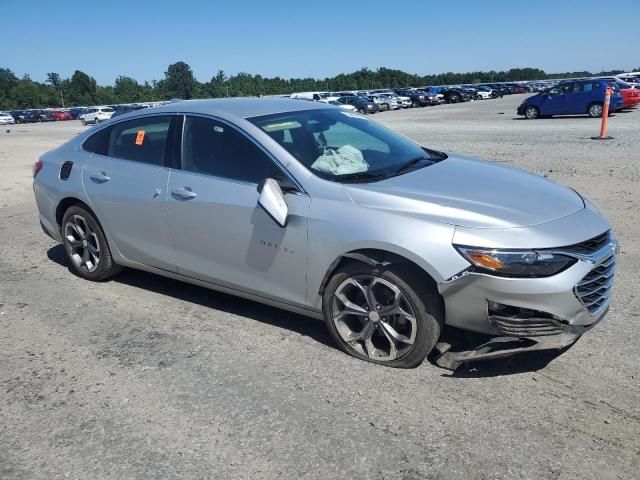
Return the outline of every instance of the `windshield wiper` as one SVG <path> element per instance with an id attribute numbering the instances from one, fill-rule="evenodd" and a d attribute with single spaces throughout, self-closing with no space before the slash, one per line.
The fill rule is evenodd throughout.
<path id="1" fill-rule="evenodd" d="M 425 156 L 421 156 L 410 160 L 404 164 L 398 169 L 394 172 L 394 175 L 398 175 L 403 173 L 407 171 L 412 167 L 425 160 L 432 162 L 432 159 L 429 158 Z"/>
<path id="2" fill-rule="evenodd" d="M 375 180 L 387 178 L 387 176 L 383 174 L 379 173 L 367 172 L 356 172 L 351 174 L 338 175 L 333 178 L 334 181 L 341 182 L 355 182 L 365 180 Z"/>

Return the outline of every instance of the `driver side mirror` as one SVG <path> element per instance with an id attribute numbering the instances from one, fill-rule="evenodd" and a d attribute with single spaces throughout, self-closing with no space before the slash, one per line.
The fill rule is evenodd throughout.
<path id="1" fill-rule="evenodd" d="M 267 178 L 257 186 L 259 194 L 258 203 L 265 211 L 279 226 L 284 228 L 287 224 L 288 212 L 288 207 L 285 201 L 282 190 L 278 182 L 272 178 Z"/>

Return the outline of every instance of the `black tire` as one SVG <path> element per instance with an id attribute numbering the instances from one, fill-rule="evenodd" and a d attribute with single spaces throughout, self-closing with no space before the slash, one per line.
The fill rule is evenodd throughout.
<path id="1" fill-rule="evenodd" d="M 588 106 L 587 111 L 588 115 L 592 118 L 599 118 L 602 116 L 603 110 L 603 103 L 601 102 L 593 102 Z"/>
<path id="2" fill-rule="evenodd" d="M 412 108 L 418 108 L 419 104 L 418 105 L 418 101 L 414 100 L 412 102 Z"/>
<path id="3" fill-rule="evenodd" d="M 441 301 L 434 282 L 425 281 L 422 275 L 417 275 L 414 269 L 407 264 L 398 264 L 377 268 L 361 262 L 353 262 L 340 267 L 334 274 L 328 283 L 323 298 L 323 310 L 326 324 L 333 339 L 341 349 L 348 354 L 362 360 L 395 368 L 413 368 L 419 366 L 432 350 L 439 338 L 442 330 L 443 320 L 443 310 Z M 393 360 L 376 360 L 356 350 L 342 339 L 332 318 L 333 306 L 333 299 L 337 289 L 347 278 L 364 275 L 379 277 L 391 283 L 397 287 L 411 305 L 416 321 L 416 330 L 414 342 L 402 356 Z"/>
<path id="4" fill-rule="evenodd" d="M 362 108 L 361 107 L 358 111 L 360 114 L 365 115 L 367 113 L 366 109 Z"/>
<path id="5" fill-rule="evenodd" d="M 122 267 L 118 265 L 114 262 L 104 233 L 99 223 L 91 211 L 80 205 L 73 205 L 66 210 L 63 216 L 61 228 L 61 234 L 65 253 L 69 262 L 70 268 L 75 274 L 84 279 L 94 281 L 103 281 L 115 275 L 121 271 Z M 74 249 L 67 234 L 67 226 L 69 222 L 77 219 L 79 217 L 84 219 L 93 239 L 89 241 L 97 244 L 99 255 L 99 259 L 96 263 L 96 268 L 92 271 L 85 265 L 78 265 L 77 260 L 78 252 L 74 253 Z M 88 247 L 85 243 L 83 247 L 78 247 L 83 251 Z"/>
<path id="6" fill-rule="evenodd" d="M 86 122 L 84 118 L 82 118 L 80 119 L 82 126 L 86 126 Z"/>

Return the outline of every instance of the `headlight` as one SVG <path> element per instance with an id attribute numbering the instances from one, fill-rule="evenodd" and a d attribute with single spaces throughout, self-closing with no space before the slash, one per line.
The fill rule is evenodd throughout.
<path id="1" fill-rule="evenodd" d="M 577 262 L 575 258 L 545 250 L 502 250 L 479 248 L 453 245 L 457 251 L 471 263 L 479 271 L 499 276 L 516 277 L 546 277 L 555 275 Z"/>

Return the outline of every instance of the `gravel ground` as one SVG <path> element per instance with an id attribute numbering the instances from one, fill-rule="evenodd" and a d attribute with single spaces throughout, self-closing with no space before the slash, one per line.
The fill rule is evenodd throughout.
<path id="1" fill-rule="evenodd" d="M 600 121 L 583 117 L 530 121 L 513 118 L 522 95 L 495 100 L 379 114 L 372 117 L 432 147 L 515 165 L 569 185 L 595 201 L 609 217 L 623 246 L 611 310 L 607 319 L 561 356 L 535 355 L 469 366 L 453 374 L 428 363 L 412 371 L 394 370 L 356 361 L 335 349 L 321 322 L 145 273 L 128 271 L 109 282 L 94 285 L 69 274 L 61 248 L 40 232 L 31 186 L 30 168 L 39 155 L 83 130 L 77 122 L 2 127 L 0 134 L 0 394 L 0 479 L 296 479 L 522 479 L 637 479 L 640 471 L 639 286 L 640 136 L 638 130 L 639 111 L 617 114 L 610 119 L 609 132 L 616 139 L 599 143 L 588 138 L 598 132 Z"/>

